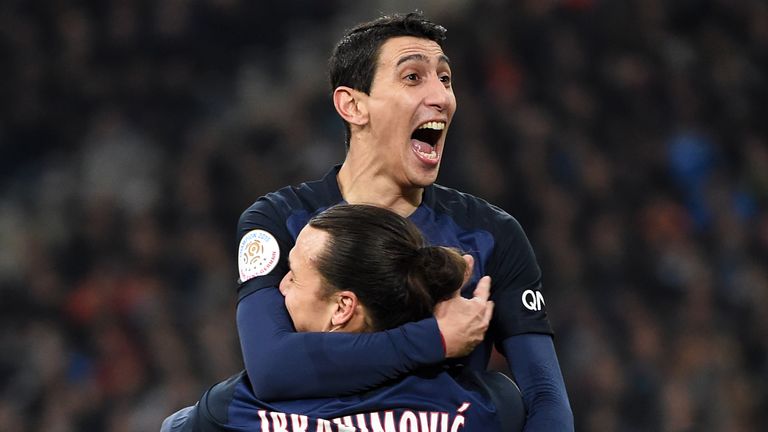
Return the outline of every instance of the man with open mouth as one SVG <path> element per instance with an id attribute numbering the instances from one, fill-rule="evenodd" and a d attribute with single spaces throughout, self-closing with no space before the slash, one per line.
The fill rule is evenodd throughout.
<path id="1" fill-rule="evenodd" d="M 343 164 L 332 168 L 323 179 L 283 189 L 260 198 L 242 214 L 238 228 L 238 255 L 239 277 L 237 324 L 249 383 L 256 395 L 265 401 L 342 395 L 368 390 L 423 366 L 446 362 L 447 367 L 481 370 L 486 369 L 494 344 L 504 355 L 524 397 L 528 413 L 525 430 L 573 431 L 573 418 L 553 343 L 541 282 L 541 272 L 526 236 L 515 218 L 479 198 L 435 184 L 445 148 L 446 139 L 457 105 L 452 85 L 451 63 L 442 48 L 446 30 L 416 14 L 387 16 L 360 25 L 347 32 L 335 49 L 329 63 L 334 106 L 345 124 L 347 153 Z M 475 267 L 459 298 L 451 299 L 435 316 L 391 331 L 361 334 L 295 333 L 277 287 L 288 270 L 287 257 L 299 233 L 311 217 L 339 203 L 369 204 L 387 208 L 413 221 L 431 244 L 456 248 L 471 256 Z M 484 337 L 483 316 L 489 305 L 486 298 L 473 297 L 474 286 L 485 275 L 492 276 L 491 298 L 496 304 L 489 337 Z"/>

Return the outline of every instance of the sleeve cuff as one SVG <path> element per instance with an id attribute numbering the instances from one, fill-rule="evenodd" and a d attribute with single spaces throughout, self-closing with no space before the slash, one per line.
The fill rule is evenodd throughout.
<path id="1" fill-rule="evenodd" d="M 438 363 L 445 359 L 445 344 L 435 318 L 429 318 L 416 322 L 408 323 L 397 329 L 393 335 L 397 339 L 403 338 L 401 341 L 395 341 L 395 346 L 400 347 L 400 351 L 407 359 L 410 364 L 415 367 Z"/>

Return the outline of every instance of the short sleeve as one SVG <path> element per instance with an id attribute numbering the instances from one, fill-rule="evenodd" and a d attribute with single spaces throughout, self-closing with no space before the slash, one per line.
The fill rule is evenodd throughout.
<path id="1" fill-rule="evenodd" d="M 542 287 L 542 275 L 530 242 L 516 219 L 498 209 L 493 229 L 495 246 L 489 261 L 488 270 L 492 277 L 492 290 L 491 299 L 496 303 L 492 328 L 499 342 L 511 336 L 526 333 L 536 333 L 553 334 L 548 318 Z"/>
<path id="2" fill-rule="evenodd" d="M 288 270 L 287 258 L 294 241 L 285 225 L 284 219 L 269 200 L 265 198 L 260 198 L 240 216 L 237 232 L 238 301 L 261 288 L 278 286 L 281 280 Z"/>

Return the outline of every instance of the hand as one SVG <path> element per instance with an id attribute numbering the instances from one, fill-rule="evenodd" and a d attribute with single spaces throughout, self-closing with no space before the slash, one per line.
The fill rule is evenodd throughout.
<path id="1" fill-rule="evenodd" d="M 494 303 L 489 301 L 491 280 L 490 276 L 484 276 L 478 283 L 471 299 L 466 299 L 460 296 L 460 289 L 458 289 L 453 297 L 437 304 L 434 313 L 441 333 L 445 342 L 446 358 L 462 357 L 468 354 L 483 340 L 493 313 Z M 472 260 L 464 256 L 468 264 L 472 264 Z M 469 279 L 465 276 L 465 283 Z M 471 266 L 468 274 L 471 274 Z"/>

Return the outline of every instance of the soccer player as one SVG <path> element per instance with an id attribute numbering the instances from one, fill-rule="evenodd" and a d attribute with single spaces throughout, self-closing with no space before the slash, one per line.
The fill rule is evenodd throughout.
<path id="1" fill-rule="evenodd" d="M 290 269 L 279 285 L 288 311 L 297 332 L 367 332 L 391 329 L 408 322 L 431 316 L 438 301 L 452 297 L 468 275 L 469 266 L 457 251 L 444 247 L 427 245 L 418 229 L 406 219 L 386 209 L 363 205 L 338 205 L 313 218 L 301 231 L 289 255 Z M 466 374 L 454 379 L 442 367 L 434 366 L 410 373 L 403 378 L 371 391 L 352 396 L 265 403 L 251 389 L 246 372 L 242 372 L 206 391 L 197 406 L 186 408 L 169 417 L 163 424 L 160 432 L 257 431 L 449 431 L 484 432 L 520 430 L 524 419 L 523 404 L 519 392 L 512 381 L 498 373 Z M 480 280 L 478 289 L 486 296 L 489 290 L 489 279 Z M 290 370 L 279 370 L 272 373 L 290 373 Z M 501 412 L 494 407 L 505 405 Z"/>
<path id="2" fill-rule="evenodd" d="M 238 227 L 239 248 L 238 259 L 240 282 L 238 292 L 237 323 L 245 366 L 255 394 L 267 400 L 332 396 L 364 391 L 414 369 L 450 359 L 470 370 L 485 370 L 494 344 L 504 355 L 525 400 L 529 414 L 525 430 L 573 430 L 573 418 L 554 347 L 541 284 L 541 274 L 532 249 L 519 223 L 504 211 L 476 197 L 434 184 L 444 153 L 447 133 L 456 108 L 450 61 L 442 49 L 446 30 L 416 14 L 386 16 L 353 28 L 338 43 L 329 62 L 334 107 L 346 125 L 347 155 L 342 165 L 334 167 L 320 180 L 286 188 L 262 197 L 242 214 Z M 277 286 L 288 270 L 287 254 L 302 228 L 312 216 L 340 202 L 367 203 L 391 209 L 415 223 L 431 244 L 454 247 L 474 256 L 474 271 L 461 299 L 451 299 L 445 307 L 436 309 L 436 316 L 383 332 L 350 334 L 294 333 Z M 493 280 L 491 297 L 496 304 L 490 335 L 467 356 L 462 357 L 483 328 L 484 298 L 469 299 L 479 278 L 489 274 Z"/>

